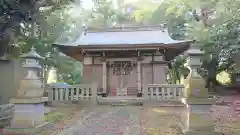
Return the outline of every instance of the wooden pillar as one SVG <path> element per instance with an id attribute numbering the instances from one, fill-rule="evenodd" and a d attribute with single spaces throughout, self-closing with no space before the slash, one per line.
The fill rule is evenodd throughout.
<path id="1" fill-rule="evenodd" d="M 103 52 L 102 67 L 102 81 L 103 95 L 101 96 L 106 97 L 107 95 L 106 96 L 107 91 L 107 64 L 105 56 L 105 52 Z"/>
<path id="2" fill-rule="evenodd" d="M 137 66 L 137 88 L 138 92 L 137 90 L 138 95 L 136 96 L 141 97 L 142 97 L 142 92 L 141 77 L 141 62 L 140 51 L 138 51 Z"/>
<path id="3" fill-rule="evenodd" d="M 103 76 L 102 81 L 103 93 L 106 93 L 107 91 L 107 73 L 106 75 L 107 69 L 107 64 L 105 60 L 102 62 L 103 69 L 102 67 L 102 74 L 103 72 L 102 76 L 103 74 L 102 78 Z"/>
<path id="4" fill-rule="evenodd" d="M 139 93 L 143 92 L 141 90 L 141 62 L 139 59 L 137 62 L 137 85 L 138 93 Z"/>

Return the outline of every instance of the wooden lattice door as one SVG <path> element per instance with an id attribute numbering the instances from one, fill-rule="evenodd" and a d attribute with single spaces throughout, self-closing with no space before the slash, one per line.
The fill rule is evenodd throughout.
<path id="1" fill-rule="evenodd" d="M 113 61 L 115 62 L 110 62 L 110 70 L 109 75 L 111 75 L 111 77 L 109 79 L 109 83 L 111 83 L 112 89 L 118 91 L 118 93 L 120 89 L 121 93 L 120 95 L 128 95 L 128 87 L 130 87 L 135 84 L 136 84 L 136 77 L 135 70 L 133 70 L 134 64 L 133 62 L 129 61 Z"/>

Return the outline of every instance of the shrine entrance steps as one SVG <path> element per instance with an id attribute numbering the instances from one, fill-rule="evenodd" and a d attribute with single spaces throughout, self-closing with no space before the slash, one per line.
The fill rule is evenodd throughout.
<path id="1" fill-rule="evenodd" d="M 110 96 L 106 97 L 97 97 L 97 101 L 99 105 L 143 105 L 143 99 L 142 97 L 130 96 Z"/>
<path id="2" fill-rule="evenodd" d="M 138 92 L 137 87 L 129 87 L 125 88 L 120 89 L 120 88 L 115 89 L 111 89 L 108 93 L 108 95 L 115 96 L 128 96 L 132 97 L 137 96 Z"/>
<path id="3" fill-rule="evenodd" d="M 171 107 L 182 107 L 186 106 L 180 101 L 153 101 L 147 100 L 146 102 L 143 97 L 129 96 L 109 96 L 107 97 L 97 97 L 97 103 L 100 105 L 109 105 L 118 106 L 133 105 L 137 105 L 150 106 L 154 106 Z"/>

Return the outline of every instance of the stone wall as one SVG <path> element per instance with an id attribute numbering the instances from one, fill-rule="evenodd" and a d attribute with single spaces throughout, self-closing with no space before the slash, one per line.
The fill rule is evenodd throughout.
<path id="1" fill-rule="evenodd" d="M 16 90 L 19 89 L 20 83 L 20 73 L 21 68 L 20 63 L 18 60 L 11 61 L 7 60 L 0 60 L 0 105 L 3 104 L 7 104 L 9 102 L 9 98 L 17 96 L 16 95 Z"/>
<path id="2" fill-rule="evenodd" d="M 4 105 L 0 105 L 0 128 L 3 128 L 9 125 L 10 125 L 13 115 L 15 109 L 13 104 L 6 104 Z M 1 130 L 0 133 L 1 135 Z"/>

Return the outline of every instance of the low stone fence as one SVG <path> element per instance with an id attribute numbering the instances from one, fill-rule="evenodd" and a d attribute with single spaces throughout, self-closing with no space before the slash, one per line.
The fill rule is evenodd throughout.
<path id="1" fill-rule="evenodd" d="M 85 101 L 89 102 L 96 102 L 97 98 L 97 85 L 95 84 L 80 84 L 76 85 L 73 85 L 65 87 L 52 87 L 48 88 L 48 99 L 49 103 L 54 103 L 52 102 L 58 103 L 75 102 L 81 102 Z M 138 97 L 130 96 L 129 98 L 139 98 L 143 99 L 140 101 L 172 101 L 181 102 L 183 95 L 184 85 L 166 84 L 148 84 L 147 86 L 143 88 L 143 97 Z M 117 94 L 116 99 L 123 100 L 129 96 L 124 96 Z M 105 98 L 109 98 L 107 97 L 101 97 L 102 99 Z M 115 97 L 112 96 L 111 98 L 115 98 Z M 123 99 L 118 99 L 121 97 Z"/>
<path id="2" fill-rule="evenodd" d="M 50 104 L 54 102 L 57 103 L 61 103 L 79 101 L 89 101 L 96 102 L 97 90 L 97 86 L 94 84 L 80 84 L 76 85 L 72 85 L 67 87 L 52 87 L 48 88 L 48 100 Z"/>
<path id="3" fill-rule="evenodd" d="M 145 100 L 149 100 L 166 101 L 182 101 L 180 100 L 184 97 L 183 96 L 184 85 L 172 84 L 148 84 L 143 90 L 144 101 Z"/>

